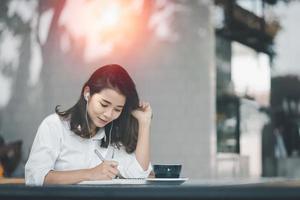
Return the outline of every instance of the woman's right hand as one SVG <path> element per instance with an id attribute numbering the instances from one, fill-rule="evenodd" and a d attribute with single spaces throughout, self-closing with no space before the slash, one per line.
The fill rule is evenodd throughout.
<path id="1" fill-rule="evenodd" d="M 100 164 L 95 167 L 88 170 L 89 176 L 91 181 L 92 180 L 110 180 L 116 177 L 116 176 L 119 172 L 118 168 L 117 170 L 118 162 L 110 160 L 105 160 Z"/>

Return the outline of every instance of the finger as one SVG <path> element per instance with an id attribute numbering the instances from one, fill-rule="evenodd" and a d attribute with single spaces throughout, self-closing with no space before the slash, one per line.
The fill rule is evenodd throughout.
<path id="1" fill-rule="evenodd" d="M 143 106 L 144 104 L 144 108 L 146 108 L 150 106 L 149 102 L 144 102 Z"/>
<path id="2" fill-rule="evenodd" d="M 140 102 L 140 106 L 138 107 L 142 110 L 146 110 L 145 109 L 147 105 L 145 102 Z"/>
<path id="3" fill-rule="evenodd" d="M 106 165 L 111 166 L 116 166 L 114 167 L 118 166 L 118 162 L 113 160 L 107 160 L 105 161 L 104 161 Z"/>
<path id="4" fill-rule="evenodd" d="M 142 109 L 145 105 L 145 101 L 140 101 L 139 106 L 140 107 L 142 107 Z"/>
<path id="5" fill-rule="evenodd" d="M 109 171 L 108 170 L 105 170 L 101 171 L 101 176 L 102 174 L 101 179 L 107 180 L 111 180 L 112 179 L 109 175 Z"/>
<path id="6" fill-rule="evenodd" d="M 108 173 L 103 176 L 105 177 L 104 180 L 110 180 L 114 178 Z"/>
<path id="7" fill-rule="evenodd" d="M 119 172 L 113 169 L 111 169 L 108 173 L 108 175 L 109 173 L 112 178 L 116 177 Z"/>
<path id="8" fill-rule="evenodd" d="M 144 110 L 146 107 L 145 101 L 144 103 L 143 101 L 141 108 Z"/>
<path id="9" fill-rule="evenodd" d="M 107 167 L 107 168 L 103 170 L 103 173 L 106 178 L 111 179 L 115 177 L 114 173 L 110 171 L 111 170 L 109 169 L 113 167 Z"/>
<path id="10" fill-rule="evenodd" d="M 150 103 L 149 102 L 145 102 L 144 104 L 144 108 L 149 108 L 150 107 Z"/>
<path id="11" fill-rule="evenodd" d="M 108 174 L 104 174 L 104 178 L 102 179 L 107 180 L 111 180 L 112 179 Z"/>
<path id="12" fill-rule="evenodd" d="M 108 170 L 115 175 L 117 175 L 119 172 L 119 170 L 117 169 L 118 168 L 112 167 Z"/>
<path id="13" fill-rule="evenodd" d="M 112 179 L 116 177 L 116 174 L 113 173 L 109 171 L 108 173 L 107 171 L 107 176 L 111 179 Z"/>

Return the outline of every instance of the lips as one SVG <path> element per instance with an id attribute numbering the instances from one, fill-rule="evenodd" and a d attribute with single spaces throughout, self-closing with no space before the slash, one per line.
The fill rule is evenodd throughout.
<path id="1" fill-rule="evenodd" d="M 99 117 L 96 117 L 100 120 L 99 121 L 106 124 L 108 121 L 106 120 L 104 120 Z"/>

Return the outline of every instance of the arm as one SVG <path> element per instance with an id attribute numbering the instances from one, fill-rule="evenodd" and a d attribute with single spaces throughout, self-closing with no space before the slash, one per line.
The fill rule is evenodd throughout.
<path id="1" fill-rule="evenodd" d="M 136 150 L 135 155 L 136 153 L 136 158 L 139 163 L 144 170 L 147 170 L 149 166 L 150 160 L 150 139 L 149 135 L 150 131 L 150 124 L 140 124 L 139 122 L 139 132 Z"/>
<path id="2" fill-rule="evenodd" d="M 89 180 L 89 176 L 88 169 L 84 169 L 86 170 L 81 170 L 63 171 L 52 171 L 54 170 L 49 171 L 44 180 L 44 185 L 47 184 L 71 184 L 78 183 L 82 181 Z"/>
<path id="3" fill-rule="evenodd" d="M 44 181 L 44 178 L 50 170 L 54 169 L 55 161 L 58 158 L 61 139 L 60 133 L 56 123 L 53 123 L 53 116 L 49 116 L 43 121 L 39 127 L 36 135 L 32 145 L 31 151 L 29 157 L 25 166 L 25 178 L 26 184 L 31 185 L 42 185 Z"/>
<path id="4" fill-rule="evenodd" d="M 51 170 L 46 176 L 44 180 L 44 184 L 73 184 L 78 183 L 82 181 L 93 180 L 110 180 L 114 178 L 118 173 L 117 167 L 118 163 L 114 161 L 104 161 L 104 162 L 97 166 L 93 168 L 89 169 L 71 170 L 69 171 L 55 171 Z"/>
<path id="5" fill-rule="evenodd" d="M 133 111 L 132 114 L 138 121 L 139 125 L 138 132 L 138 138 L 137 145 L 135 153 L 136 154 L 136 158 L 139 163 L 144 170 L 147 170 L 149 166 L 150 162 L 150 129 L 152 114 L 152 110 L 150 104 L 146 102 L 141 102 L 140 104 L 140 108 L 136 110 Z"/>

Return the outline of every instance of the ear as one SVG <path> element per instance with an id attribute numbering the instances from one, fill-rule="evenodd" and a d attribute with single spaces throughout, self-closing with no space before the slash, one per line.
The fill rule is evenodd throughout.
<path id="1" fill-rule="evenodd" d="M 88 99 L 90 96 L 90 90 L 89 86 L 87 86 L 84 88 L 83 95 L 85 99 L 85 100 L 89 100 Z"/>

